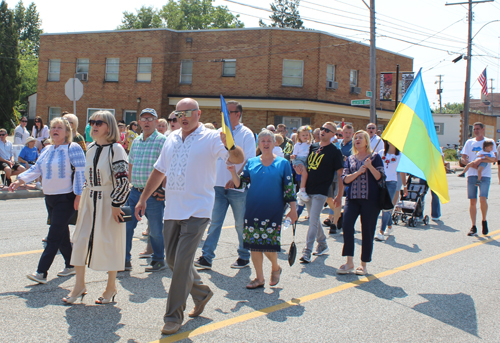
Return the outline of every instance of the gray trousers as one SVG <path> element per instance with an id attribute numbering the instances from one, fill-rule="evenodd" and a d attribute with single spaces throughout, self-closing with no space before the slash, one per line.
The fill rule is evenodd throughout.
<path id="1" fill-rule="evenodd" d="M 170 321 L 182 324 L 188 296 L 190 293 L 196 305 L 207 296 L 210 291 L 209 287 L 202 284 L 201 279 L 194 266 L 194 260 L 195 254 L 205 231 L 210 222 L 209 218 L 199 218 L 191 217 L 186 220 L 164 220 L 164 237 L 166 257 L 167 264 L 173 272 L 167 301 L 166 312 L 164 316 L 164 322 Z"/>
<path id="2" fill-rule="evenodd" d="M 323 245 L 327 245 L 326 240 L 326 235 L 325 235 L 321 225 L 320 215 L 327 198 L 328 197 L 320 194 L 307 194 L 310 196 L 311 200 L 305 203 L 309 216 L 309 228 L 307 234 L 307 239 L 306 246 L 303 250 L 303 253 L 311 254 L 313 249 L 315 239 L 319 244 Z"/>

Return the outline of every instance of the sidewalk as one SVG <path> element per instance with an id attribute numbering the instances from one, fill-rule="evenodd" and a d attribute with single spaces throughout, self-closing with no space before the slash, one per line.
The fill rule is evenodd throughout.
<path id="1" fill-rule="evenodd" d="M 44 197 L 42 190 L 37 190 L 34 184 L 30 184 L 21 187 L 14 192 L 9 192 L 7 186 L 0 185 L 0 200 L 19 199 L 36 198 L 40 197 Z"/>

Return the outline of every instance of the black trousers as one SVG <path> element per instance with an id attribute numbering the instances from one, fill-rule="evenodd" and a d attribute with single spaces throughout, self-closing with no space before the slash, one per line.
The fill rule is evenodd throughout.
<path id="1" fill-rule="evenodd" d="M 362 247 L 361 261 L 370 263 L 372 255 L 374 237 L 376 229 L 376 225 L 380 210 L 378 203 L 374 200 L 354 199 L 346 199 L 344 210 L 343 223 L 344 246 L 343 247 L 342 256 L 354 256 L 354 227 L 359 215 L 361 218 Z"/>
<path id="2" fill-rule="evenodd" d="M 43 274 L 45 278 L 49 269 L 59 249 L 65 261 L 66 267 L 72 267 L 70 264 L 72 250 L 72 246 L 70 241 L 69 226 L 69 222 L 75 211 L 74 208 L 75 193 L 66 193 L 68 194 L 46 195 L 45 198 L 46 206 L 51 224 L 49 228 L 49 232 L 47 238 L 47 244 L 39 262 L 37 272 Z"/>

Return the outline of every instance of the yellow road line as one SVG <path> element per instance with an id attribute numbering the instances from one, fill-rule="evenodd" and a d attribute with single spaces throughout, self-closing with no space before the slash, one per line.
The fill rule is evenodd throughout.
<path id="1" fill-rule="evenodd" d="M 152 343 L 167 343 L 174 342 L 208 333 L 229 326 L 233 325 L 253 319 L 300 304 L 327 296 L 344 290 L 349 289 L 368 282 L 425 264 L 475 247 L 496 240 L 500 235 L 493 237 L 493 235 L 500 233 L 500 229 L 491 233 L 489 238 L 458 248 L 420 260 L 373 275 L 363 277 L 359 279 L 339 286 L 291 300 L 256 311 L 218 322 L 202 326 L 196 329 L 180 333 L 151 342 Z"/>

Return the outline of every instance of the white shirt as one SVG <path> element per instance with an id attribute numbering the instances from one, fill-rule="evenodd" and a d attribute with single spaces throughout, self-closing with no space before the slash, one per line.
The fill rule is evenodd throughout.
<path id="1" fill-rule="evenodd" d="M 294 145 L 293 154 L 294 155 L 301 157 L 307 157 L 309 154 L 309 148 L 311 144 L 299 142 Z"/>
<path id="2" fill-rule="evenodd" d="M 461 152 L 462 155 L 466 155 L 469 157 L 468 162 L 472 162 L 472 161 L 476 160 L 477 156 L 482 150 L 484 141 L 488 140 L 493 142 L 493 148 L 492 152 L 496 151 L 496 143 L 492 140 L 487 138 L 483 138 L 483 140 L 477 141 L 475 137 L 471 139 L 467 140 Z M 488 163 L 488 166 L 483 169 L 482 173 L 482 177 L 491 177 L 491 164 L 493 163 Z M 477 176 L 477 169 L 473 168 L 469 168 L 467 172 L 467 177 L 472 176 Z"/>
<path id="3" fill-rule="evenodd" d="M 378 153 L 382 159 L 383 164 L 384 166 L 384 170 L 386 177 L 386 181 L 398 181 L 398 174 L 396 170 L 401 156 L 401 152 L 399 155 L 391 154 L 384 155 L 384 149 L 382 149 Z"/>
<path id="4" fill-rule="evenodd" d="M 384 148 L 384 145 L 379 136 L 375 134 L 374 136 L 370 138 L 370 139 L 371 150 L 374 151 L 375 147 L 378 151 L 379 150 Z M 377 147 L 377 144 L 380 140 L 381 141 L 378 145 Z"/>
<path id="5" fill-rule="evenodd" d="M 13 146 L 11 142 L 7 140 L 4 142 L 0 140 L 0 157 L 8 161 L 11 161 L 11 157 L 13 156 Z"/>
<path id="6" fill-rule="evenodd" d="M 32 137 L 36 138 L 40 143 L 45 139 L 47 139 L 51 136 L 50 135 L 49 129 L 46 124 L 37 134 L 36 126 L 37 125 L 33 126 L 32 135 Z"/>
<path id="7" fill-rule="evenodd" d="M 245 156 L 245 160 L 249 159 L 256 156 L 256 152 L 255 139 L 253 134 L 251 130 L 242 124 L 238 124 L 233 130 L 233 133 L 235 144 L 243 149 Z M 225 161 L 219 158 L 217 161 L 216 182 L 215 186 L 224 187 L 228 181 L 232 179 L 231 173 L 227 169 L 227 165 Z M 242 168 L 244 163 L 235 165 L 237 174 Z M 230 189 L 234 191 L 244 192 L 244 189 Z M 223 129 L 219 129 L 219 135 L 222 130 Z"/>
<path id="8" fill-rule="evenodd" d="M 30 135 L 27 129 L 22 127 L 23 126 L 19 125 L 15 128 L 14 135 L 14 144 L 18 145 L 20 144 L 24 145 L 27 139 Z"/>
<path id="9" fill-rule="evenodd" d="M 215 196 L 216 167 L 218 158 L 226 161 L 229 155 L 220 138 L 220 132 L 206 128 L 201 123 L 198 128 L 182 141 L 182 130 L 176 130 L 167 137 L 160 156 L 154 166 L 155 169 L 166 175 L 164 220 L 185 220 L 191 217 L 211 219 Z"/>
<path id="10" fill-rule="evenodd" d="M 284 159 L 284 154 L 282 148 L 279 146 L 275 146 L 273 149 L 272 153 L 276 155 L 276 156 L 283 157 Z"/>

